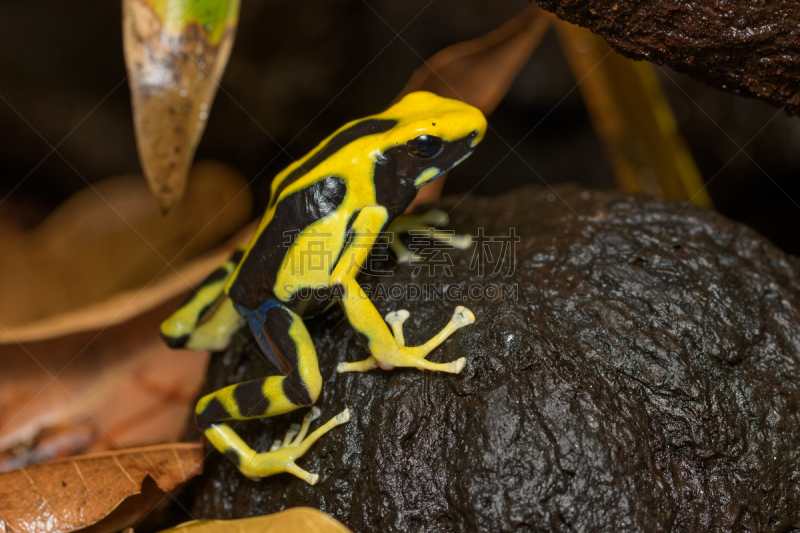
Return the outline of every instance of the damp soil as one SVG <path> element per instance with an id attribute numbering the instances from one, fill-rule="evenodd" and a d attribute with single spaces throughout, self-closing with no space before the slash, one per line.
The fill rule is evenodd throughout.
<path id="1" fill-rule="evenodd" d="M 271 513 L 303 504 L 328 512 L 356 532 L 593 531 L 789 531 L 800 526 L 800 263 L 747 227 L 708 210 L 618 193 L 601 193 L 566 185 L 552 190 L 527 187 L 493 198 L 445 198 L 443 207 L 452 213 L 451 229 L 484 237 L 467 251 L 423 243 L 419 249 L 427 262 L 416 268 L 379 260 L 371 268 L 386 272 L 362 278 L 381 314 L 404 307 L 412 313 L 404 329 L 408 345 L 420 345 L 444 326 L 457 304 L 474 310 L 477 322 L 457 332 L 428 358 L 437 362 L 468 359 L 460 376 L 405 369 L 337 375 L 336 363 L 363 359 L 368 355 L 338 307 L 308 323 L 319 357 L 325 387 L 318 403 L 324 421 L 349 406 L 353 420 L 323 436 L 297 464 L 321 476 L 315 487 L 285 473 L 256 482 L 244 478 L 221 454 L 211 452 L 203 475 L 195 486 L 194 518 L 232 518 Z M 273 372 L 251 342 L 237 340 L 228 351 L 212 356 L 206 392 Z M 236 428 L 251 445 L 263 451 L 306 413 L 302 410 L 271 419 L 241 423 Z"/>
<path id="2" fill-rule="evenodd" d="M 783 0 L 766 0 L 755 2 L 744 0 L 678 0 L 650 1 L 624 0 L 536 0 L 537 4 L 568 21 L 588 28 L 606 38 L 613 48 L 629 57 L 648 60 L 667 65 L 715 87 L 764 100 L 794 115 L 800 113 L 800 12 L 800 3 Z"/>

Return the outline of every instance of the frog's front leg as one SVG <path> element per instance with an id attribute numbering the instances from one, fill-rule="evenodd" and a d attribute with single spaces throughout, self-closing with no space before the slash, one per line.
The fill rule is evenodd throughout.
<path id="1" fill-rule="evenodd" d="M 245 443 L 225 421 L 268 417 L 288 412 L 303 406 L 314 405 L 321 391 L 322 382 L 314 346 L 301 318 L 276 300 L 270 300 L 254 311 L 239 310 L 246 316 L 258 344 L 282 375 L 232 385 L 201 398 L 196 407 L 196 417 L 198 425 L 215 448 L 225 455 L 248 477 L 257 479 L 282 472 L 289 472 L 314 485 L 319 478 L 296 465 L 295 460 L 303 455 L 317 439 L 334 427 L 348 421 L 351 413 L 346 409 L 305 438 L 311 421 L 318 416 L 319 410 L 313 410 L 306 418 L 302 428 L 292 429 L 284 441 L 266 452 L 258 453 Z"/>
<path id="2" fill-rule="evenodd" d="M 330 283 L 343 306 L 349 321 L 372 355 L 368 359 L 354 363 L 339 363 L 338 372 L 366 371 L 379 367 L 386 369 L 397 367 L 409 367 L 454 373 L 460 373 L 466 362 L 464 357 L 449 363 L 434 363 L 424 359 L 428 354 L 459 328 L 474 322 L 474 316 L 467 308 L 459 307 L 446 327 L 420 347 L 405 347 L 401 330 L 392 325 L 395 331 L 393 335 L 375 307 L 354 278 L 364 261 L 388 215 L 384 207 L 369 207 L 361 210 L 352 227 L 353 237 L 333 271 Z"/>
<path id="3" fill-rule="evenodd" d="M 225 349 L 229 344 L 231 336 L 242 326 L 244 321 L 241 315 L 236 311 L 232 302 L 224 293 L 225 286 L 241 260 L 244 252 L 244 248 L 238 248 L 227 261 L 215 270 L 200 283 L 178 309 L 160 325 L 160 332 L 166 343 L 173 348 L 184 348 L 197 351 L 219 351 Z"/>
<path id="4" fill-rule="evenodd" d="M 446 226 L 449 222 L 449 215 L 441 210 L 433 209 L 419 215 L 403 214 L 398 216 L 390 223 L 386 231 L 389 246 L 395 253 L 398 263 L 404 263 L 414 260 L 421 260 L 422 258 L 415 254 L 405 246 L 401 240 L 400 235 L 415 232 L 415 234 L 425 236 L 432 240 L 439 241 L 453 246 L 458 249 L 468 249 L 471 245 L 471 236 L 467 234 L 454 234 L 450 232 L 436 229 Z"/>

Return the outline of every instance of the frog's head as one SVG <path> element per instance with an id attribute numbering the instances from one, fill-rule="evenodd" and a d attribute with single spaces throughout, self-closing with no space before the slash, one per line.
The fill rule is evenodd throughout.
<path id="1" fill-rule="evenodd" d="M 486 120 L 480 110 L 460 101 L 441 97 L 429 92 L 415 92 L 407 95 L 381 114 L 370 117 L 390 126 L 370 141 L 377 147 L 372 152 L 372 158 L 375 162 L 374 177 L 378 203 L 387 207 L 393 215 L 401 213 L 412 201 L 418 188 L 441 176 L 466 159 L 484 137 L 487 126 Z"/>
<path id="2" fill-rule="evenodd" d="M 416 189 L 443 175 L 471 155 L 477 145 L 484 137 L 487 126 L 486 119 L 479 109 L 460 101 L 441 97 L 429 92 L 419 92 L 409 93 L 380 116 L 393 119 L 397 122 L 387 133 L 383 145 L 388 147 L 382 156 L 393 160 L 393 172 L 395 179 L 412 180 Z"/>

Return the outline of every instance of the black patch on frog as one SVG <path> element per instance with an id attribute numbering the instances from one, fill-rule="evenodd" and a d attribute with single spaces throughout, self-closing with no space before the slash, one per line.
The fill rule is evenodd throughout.
<path id="1" fill-rule="evenodd" d="M 268 308 L 264 315 L 264 322 L 261 327 L 268 343 L 271 354 L 267 354 L 270 361 L 282 375 L 286 377 L 283 383 L 283 392 L 289 400 L 297 405 L 309 405 L 313 404 L 309 393 L 300 375 L 299 360 L 297 347 L 289 332 L 293 319 L 288 310 L 279 306 Z M 260 388 L 257 394 L 262 395 Z"/>
<path id="2" fill-rule="evenodd" d="M 220 267 L 216 269 L 203 280 L 182 303 L 180 307 L 184 307 L 195 298 L 199 290 L 206 286 L 223 279 L 227 277 L 229 273 L 225 268 Z M 203 308 L 202 313 L 199 313 L 198 318 L 203 316 L 213 303 Z M 167 344 L 174 348 L 183 346 L 188 339 L 188 335 L 181 346 L 172 346 L 167 339 Z"/>
<path id="3" fill-rule="evenodd" d="M 234 302 L 249 310 L 255 310 L 274 296 L 273 287 L 285 255 L 299 233 L 313 223 L 335 211 L 343 202 L 346 192 L 346 185 L 344 179 L 334 176 L 329 176 L 284 198 L 278 205 L 272 219 L 257 240 L 242 264 L 238 274 L 229 291 L 229 295 Z"/>
<path id="4" fill-rule="evenodd" d="M 205 286 L 224 279 L 228 276 L 229 272 L 227 269 L 220 267 L 215 270 L 208 276 L 203 281 L 198 287 L 198 289 Z"/>
<path id="5" fill-rule="evenodd" d="M 269 406 L 269 400 L 262 394 L 264 379 L 259 379 L 238 384 L 234 389 L 233 395 L 239 409 L 240 414 L 245 417 L 257 417 L 264 416 Z"/>
<path id="6" fill-rule="evenodd" d="M 307 161 L 287 175 L 279 185 L 270 201 L 270 207 L 274 206 L 282 192 L 293 183 L 301 178 L 314 168 L 348 144 L 359 138 L 374 134 L 386 132 L 397 124 L 397 121 L 388 119 L 368 119 L 359 122 L 337 134 L 321 148 L 309 157 Z"/>
<path id="7" fill-rule="evenodd" d="M 223 455 L 227 458 L 238 468 L 240 465 L 240 460 L 239 456 L 236 452 L 232 450 L 227 450 Z"/>
<path id="8" fill-rule="evenodd" d="M 345 293 L 345 289 L 344 285 L 340 283 L 336 283 L 330 287 L 331 295 L 336 298 L 341 299 Z"/>
<path id="9" fill-rule="evenodd" d="M 294 293 L 291 299 L 286 305 L 292 309 L 292 311 L 302 317 L 312 317 L 321 313 L 330 306 L 333 300 L 331 294 L 330 288 L 313 289 L 304 287 Z"/>
<path id="10" fill-rule="evenodd" d="M 223 280 L 229 276 L 231 271 L 223 267 L 219 267 L 206 277 L 183 302 L 180 307 L 184 307 L 192 301 L 197 295 L 198 291 L 204 287 L 216 282 Z M 173 348 L 183 348 L 189 340 L 189 334 L 177 338 L 173 338 L 162 335 L 167 345 Z M 228 261 L 232 263 L 234 268 L 239 264 L 244 254 L 244 250 L 236 250 L 229 259 Z M 198 315 L 198 321 L 213 307 L 216 302 L 204 306 Z"/>
<path id="11" fill-rule="evenodd" d="M 347 224 L 346 229 L 346 234 L 345 243 L 349 243 L 352 237 L 352 227 L 357 217 L 360 213 L 360 209 L 352 214 Z"/>
<path id="12" fill-rule="evenodd" d="M 346 226 L 344 243 L 335 260 L 332 264 L 330 270 L 329 274 L 331 274 L 338 264 L 341 259 L 343 253 L 345 249 L 351 241 L 353 236 L 353 232 L 352 227 L 357 217 L 360 213 L 360 209 L 351 215 Z M 334 296 L 329 289 L 328 294 L 329 300 Z"/>
<path id="13" fill-rule="evenodd" d="M 230 413 L 225 408 L 221 402 L 216 398 L 212 398 L 212 399 L 201 413 L 197 413 L 195 417 L 197 426 L 203 431 L 215 423 L 223 420 L 227 420 L 232 418 Z"/>
<path id="14" fill-rule="evenodd" d="M 354 328 L 355 333 L 360 342 L 366 347 L 369 348 L 370 341 L 368 336 L 362 333 L 356 329 Z"/>
<path id="15" fill-rule="evenodd" d="M 283 391 L 287 398 L 293 403 L 300 406 L 308 406 L 313 404 L 313 402 L 304 383 L 299 380 L 286 379 L 283 383 Z"/>
<path id="16" fill-rule="evenodd" d="M 424 158 L 411 154 L 406 145 L 396 146 L 384 152 L 384 156 L 376 163 L 374 178 L 376 193 L 376 200 L 379 205 L 386 207 L 389 214 L 387 221 L 392 220 L 404 211 L 416 196 L 417 188 L 413 183 L 419 175 L 428 168 L 436 167 L 443 173 L 448 171 L 461 159 L 472 152 L 474 148 L 470 145 L 477 135 L 477 131 L 474 131 L 466 137 L 455 141 L 443 141 L 442 148 L 436 156 L 428 158 Z"/>
<path id="17" fill-rule="evenodd" d="M 216 301 L 210 303 L 203 307 L 203 308 L 198 315 L 198 320 L 201 321 L 212 308 L 214 308 Z"/>
<path id="18" fill-rule="evenodd" d="M 171 337 L 167 336 L 162 333 L 161 336 L 164 341 L 170 348 L 175 349 L 179 349 L 184 347 L 188 341 L 191 335 L 187 334 L 180 337 Z"/>

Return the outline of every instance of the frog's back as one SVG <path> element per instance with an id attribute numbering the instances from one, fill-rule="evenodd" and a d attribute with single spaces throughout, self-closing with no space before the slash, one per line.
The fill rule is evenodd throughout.
<path id="1" fill-rule="evenodd" d="M 287 195 L 265 214 L 265 218 L 271 214 L 270 219 L 254 238 L 246 254 L 228 291 L 229 296 L 238 304 L 250 310 L 257 308 L 276 296 L 274 287 L 288 251 L 294 245 L 297 238 L 306 228 L 334 212 L 342 205 L 346 194 L 346 184 L 343 179 L 335 176 L 328 176 L 306 187 Z"/>
<path id="2" fill-rule="evenodd" d="M 338 169 L 344 178 L 350 162 L 347 156 L 341 157 L 343 152 L 347 153 L 352 151 L 344 149 L 353 147 L 359 140 L 368 136 L 386 132 L 396 125 L 397 121 L 392 119 L 367 118 L 348 123 L 322 142 L 308 154 L 288 167 L 274 178 L 271 188 L 270 208 L 282 201 L 288 189 L 295 189 L 323 177 L 319 171 L 326 168 Z"/>
<path id="3" fill-rule="evenodd" d="M 370 145 L 367 137 L 386 132 L 396 125 L 397 120 L 367 117 L 347 124 L 332 134 L 307 155 L 292 164 L 276 176 L 272 183 L 270 202 L 262 220 L 228 289 L 229 296 L 238 304 L 248 309 L 255 309 L 276 295 L 276 284 L 279 280 L 281 269 L 286 267 L 285 260 L 298 236 L 319 222 L 335 213 L 337 219 L 326 225 L 327 233 L 341 233 L 327 238 L 325 252 L 338 257 L 344 242 L 344 233 L 352 215 L 364 206 L 374 202 L 375 193 L 369 179 L 365 180 L 361 174 L 369 174 L 374 163 L 366 160 L 360 165 L 353 165 L 353 156 L 363 151 L 363 145 Z M 290 305 L 294 303 L 288 294 L 277 294 L 278 299 Z M 326 299 L 325 291 L 317 290 L 314 299 Z M 308 299 L 305 291 L 301 291 L 304 299 Z M 305 309 L 309 315 L 314 309 Z M 346 195 L 349 205 L 344 205 Z"/>
<path id="4" fill-rule="evenodd" d="M 485 120 L 479 110 L 459 102 L 420 92 L 408 95 L 383 113 L 348 123 L 326 139 L 308 154 L 285 169 L 273 180 L 269 206 L 242 260 L 226 289 L 232 301 L 249 310 L 254 310 L 273 298 L 297 309 L 298 315 L 311 314 L 310 303 L 297 304 L 298 299 L 307 299 L 309 289 L 318 290 L 323 300 L 317 307 L 327 307 L 326 292 L 330 275 L 346 243 L 348 231 L 355 217 L 363 208 L 376 206 L 385 210 L 384 225 L 403 212 L 413 199 L 419 186 L 441 175 L 467 157 L 485 133 Z M 311 254 L 324 263 L 325 268 L 303 268 Z M 428 153 L 418 150 L 417 142 L 428 143 Z"/>

